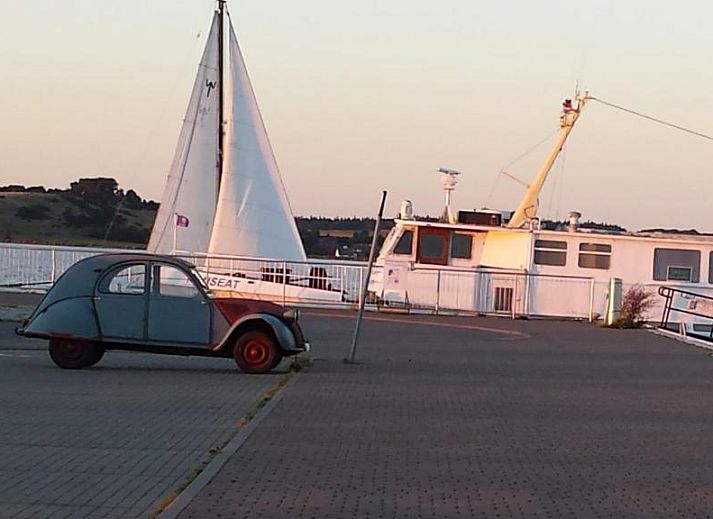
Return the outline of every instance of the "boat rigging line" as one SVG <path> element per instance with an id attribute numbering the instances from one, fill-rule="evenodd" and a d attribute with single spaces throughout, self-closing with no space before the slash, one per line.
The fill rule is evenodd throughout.
<path id="1" fill-rule="evenodd" d="M 598 102 L 602 104 L 625 112 L 663 125 L 700 137 L 709 140 L 713 141 L 713 136 L 712 136 L 672 123 L 626 108 L 590 95 L 588 99 Z"/>
<path id="2" fill-rule="evenodd" d="M 490 191 L 485 201 L 485 207 L 488 207 L 493 196 L 497 188 L 499 181 L 502 176 L 506 176 L 514 180 L 518 183 L 525 186 L 526 188 L 530 186 L 505 170 L 534 151 L 547 141 L 551 139 L 554 135 L 558 133 L 559 129 L 551 132 L 545 137 L 532 146 L 505 165 L 501 167 Z"/>

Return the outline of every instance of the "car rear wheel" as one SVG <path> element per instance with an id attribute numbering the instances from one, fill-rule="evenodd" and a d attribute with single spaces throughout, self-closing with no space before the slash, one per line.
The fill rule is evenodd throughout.
<path id="1" fill-rule="evenodd" d="M 95 344 L 88 342 L 68 340 L 52 339 L 49 344 L 49 353 L 51 358 L 57 366 L 66 369 L 78 369 L 90 366 L 94 364 L 100 360 L 103 354 L 103 348 Z"/>
<path id="2" fill-rule="evenodd" d="M 105 348 L 101 346 L 97 345 L 93 345 L 94 347 L 94 354 L 93 356 L 90 360 L 86 367 L 88 367 L 92 366 L 96 364 L 102 359 L 105 352 Z"/>
<path id="3" fill-rule="evenodd" d="M 241 370 L 247 373 L 266 373 L 272 370 L 279 363 L 282 358 L 282 353 L 274 338 L 270 334 L 263 331 L 253 330 L 245 333 L 240 336 L 235 343 L 233 351 L 234 358 Z"/>

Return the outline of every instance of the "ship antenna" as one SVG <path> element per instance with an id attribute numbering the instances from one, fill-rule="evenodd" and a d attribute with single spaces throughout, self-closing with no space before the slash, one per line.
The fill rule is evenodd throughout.
<path id="1" fill-rule="evenodd" d="M 454 190 L 458 180 L 457 176 L 460 175 L 460 171 L 454 169 L 444 168 L 439 168 L 437 172 L 441 174 L 441 183 L 442 183 L 445 195 L 445 205 L 444 212 L 440 220 L 446 223 L 455 224 L 456 220 L 451 208 L 451 195 Z"/>

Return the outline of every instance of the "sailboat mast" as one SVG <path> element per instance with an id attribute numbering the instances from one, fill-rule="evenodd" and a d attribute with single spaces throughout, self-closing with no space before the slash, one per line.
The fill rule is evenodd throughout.
<path id="1" fill-rule="evenodd" d="M 224 125 L 225 118 L 224 109 L 224 27 L 225 9 L 226 0 L 218 0 L 218 101 L 219 106 L 218 115 L 218 152 L 217 175 L 217 181 L 216 200 L 218 199 L 222 177 L 224 153 L 224 134 L 225 136 Z"/>

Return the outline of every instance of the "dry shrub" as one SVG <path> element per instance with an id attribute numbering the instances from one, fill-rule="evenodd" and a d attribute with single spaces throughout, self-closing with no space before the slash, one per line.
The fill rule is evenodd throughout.
<path id="1" fill-rule="evenodd" d="M 633 328 L 640 327 L 645 321 L 648 311 L 655 305 L 654 294 L 641 285 L 637 284 L 630 287 L 625 293 L 623 297 L 620 317 L 615 326 L 623 328 Z"/>

